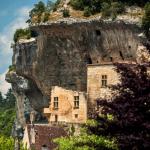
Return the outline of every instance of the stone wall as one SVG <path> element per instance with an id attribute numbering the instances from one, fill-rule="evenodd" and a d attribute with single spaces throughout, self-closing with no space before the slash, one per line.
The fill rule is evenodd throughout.
<path id="1" fill-rule="evenodd" d="M 63 88 L 55 86 L 56 87 L 52 87 L 51 96 L 51 102 L 49 108 L 45 108 L 44 111 L 44 115 L 45 113 L 48 117 L 49 122 L 55 122 L 55 116 L 57 115 L 58 122 L 76 123 L 85 123 L 87 119 L 87 100 L 86 93 L 63 89 Z M 79 108 L 75 108 L 74 105 L 74 96 L 79 96 Z M 54 104 L 54 97 L 58 97 L 58 109 L 55 109 Z"/>
<path id="2" fill-rule="evenodd" d="M 87 87 L 88 99 L 90 103 L 95 104 L 97 103 L 95 101 L 100 98 L 109 98 L 113 95 L 111 95 L 111 91 L 109 87 L 109 86 L 114 85 L 116 85 L 119 81 L 119 75 L 117 73 L 113 64 L 99 64 L 95 65 L 88 65 L 87 70 L 87 79 L 88 77 L 87 83 Z M 107 77 L 107 87 L 102 87 L 102 75 L 106 75 Z"/>

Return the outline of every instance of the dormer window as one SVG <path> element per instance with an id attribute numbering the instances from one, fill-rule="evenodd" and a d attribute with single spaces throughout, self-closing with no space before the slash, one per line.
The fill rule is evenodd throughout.
<path id="1" fill-rule="evenodd" d="M 74 96 L 74 107 L 75 109 L 79 109 L 79 96 Z"/>
<path id="2" fill-rule="evenodd" d="M 47 145 L 43 145 L 41 150 L 48 150 L 48 149 Z"/>
<path id="3" fill-rule="evenodd" d="M 58 97 L 54 97 L 54 109 L 58 109 Z"/>
<path id="4" fill-rule="evenodd" d="M 102 75 L 101 80 L 101 87 L 104 87 L 102 88 L 107 87 L 107 75 Z"/>

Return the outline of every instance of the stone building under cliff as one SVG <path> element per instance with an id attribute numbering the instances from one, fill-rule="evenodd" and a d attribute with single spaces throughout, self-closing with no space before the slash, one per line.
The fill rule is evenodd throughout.
<path id="1" fill-rule="evenodd" d="M 50 103 L 49 108 L 44 108 L 43 112 L 47 118 L 49 122 L 49 123 L 54 122 L 78 123 L 84 123 L 87 121 L 88 117 L 88 112 L 92 107 L 96 105 L 96 101 L 98 98 L 102 98 L 111 97 L 111 91 L 109 87 L 109 86 L 114 85 L 116 85 L 119 81 L 119 76 L 116 71 L 115 69 L 116 67 L 111 63 L 104 63 L 102 64 L 95 64 L 87 65 L 87 92 L 82 92 L 65 89 L 61 87 L 56 86 L 52 87 L 51 94 L 51 99 Z"/>
<path id="2" fill-rule="evenodd" d="M 40 118 L 43 114 L 43 110 L 49 121 L 49 129 L 54 135 L 54 133 L 50 124 L 57 122 L 58 125 L 59 122 L 76 123 L 80 124 L 86 122 L 89 108 L 96 104 L 96 99 L 100 97 L 111 96 L 108 86 L 112 84 L 117 84 L 119 78 L 114 69 L 115 67 L 110 63 L 122 61 L 123 62 L 128 61 L 132 61 L 136 62 L 137 56 L 137 49 L 139 52 L 139 56 L 141 56 L 141 49 L 146 49 L 142 43 L 146 40 L 139 35 L 143 32 L 141 28 L 135 24 L 130 24 L 129 22 L 117 21 L 107 21 L 92 18 L 88 20 L 84 19 L 67 18 L 45 23 L 31 25 L 31 29 L 38 34 L 33 41 L 28 40 L 19 42 L 13 45 L 13 54 L 12 63 L 15 67 L 14 72 L 8 72 L 5 79 L 12 84 L 12 88 L 17 100 L 17 122 L 24 129 L 27 127 L 28 123 L 26 116 L 29 116 L 32 110 L 35 110 L 38 115 L 35 117 L 37 122 L 44 121 Z M 38 128 L 35 123 L 35 127 L 41 133 L 42 127 Z M 46 145 L 46 143 L 41 144 L 37 150 L 41 150 L 42 145 Z M 148 55 L 142 54 L 142 61 Z M 29 130 L 25 133 L 30 133 L 30 127 Z"/>

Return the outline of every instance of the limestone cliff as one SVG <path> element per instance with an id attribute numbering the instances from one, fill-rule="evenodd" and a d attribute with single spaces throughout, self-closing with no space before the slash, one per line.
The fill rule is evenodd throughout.
<path id="1" fill-rule="evenodd" d="M 87 77 L 86 64 L 92 64 L 104 62 L 130 61 L 136 61 L 136 53 L 139 46 L 141 46 L 144 39 L 139 36 L 142 32 L 140 28 L 136 25 L 127 23 L 120 21 L 104 21 L 96 19 L 86 20 L 65 19 L 52 22 L 46 24 L 32 25 L 31 28 L 38 35 L 35 40 L 17 43 L 13 47 L 13 58 L 12 64 L 16 66 L 16 73 L 8 73 L 6 76 L 7 81 L 11 83 L 14 91 L 17 98 L 18 107 L 18 111 L 24 113 L 26 104 L 25 103 L 28 98 L 31 108 L 29 112 L 32 108 L 38 112 L 42 112 L 43 108 L 49 106 L 50 96 L 50 91 L 52 86 L 60 86 L 65 88 L 70 89 L 81 91 L 86 91 L 87 83 L 86 75 Z M 21 83 L 26 83 L 26 86 L 22 86 L 20 87 L 20 80 L 24 80 Z M 23 124 L 24 120 L 19 120 Z"/>

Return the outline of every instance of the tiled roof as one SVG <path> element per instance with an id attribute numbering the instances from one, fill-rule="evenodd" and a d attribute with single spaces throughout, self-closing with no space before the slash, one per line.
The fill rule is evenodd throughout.
<path id="1" fill-rule="evenodd" d="M 36 150 L 41 150 L 43 145 L 48 147 L 48 150 L 52 150 L 58 146 L 54 143 L 53 144 L 53 139 L 63 136 L 67 136 L 67 134 L 63 127 L 59 126 L 45 125 L 47 124 L 43 125 L 37 124 L 36 125 L 32 126 L 34 125 L 27 125 L 29 139 L 31 146 L 32 147 Z M 31 144 L 31 129 L 33 126 L 35 133 L 35 143 L 33 144 Z"/>

